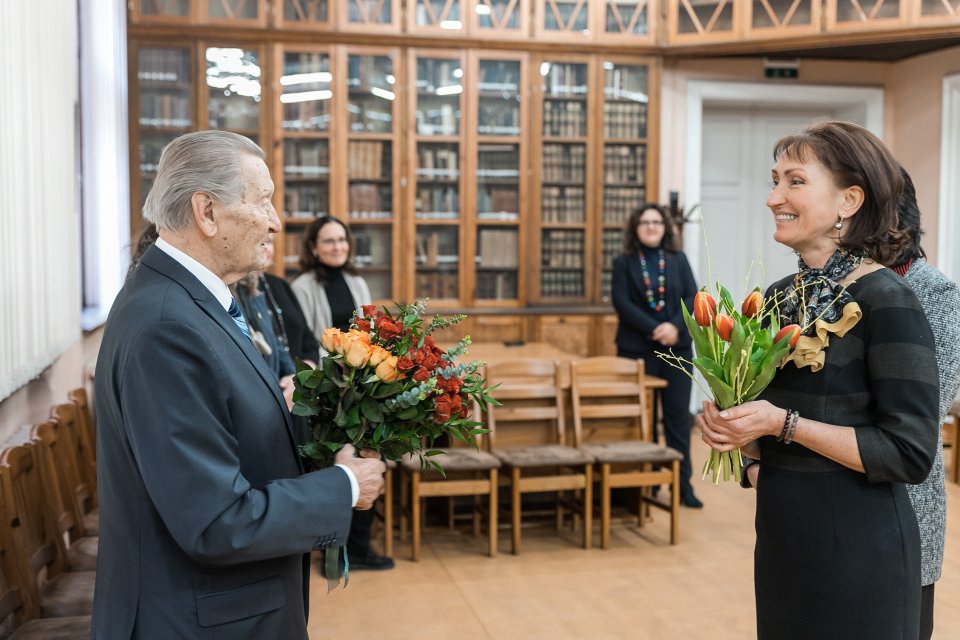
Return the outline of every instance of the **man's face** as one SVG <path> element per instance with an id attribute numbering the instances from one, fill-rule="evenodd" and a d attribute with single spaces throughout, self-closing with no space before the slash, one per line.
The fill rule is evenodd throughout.
<path id="1" fill-rule="evenodd" d="M 241 158 L 241 178 L 243 185 L 243 194 L 237 202 L 229 204 L 216 203 L 218 225 L 217 234 L 214 240 L 222 266 L 221 271 L 223 277 L 234 276 L 234 280 L 252 271 L 263 270 L 269 266 L 269 244 L 272 234 L 280 232 L 281 224 L 272 203 L 274 185 L 264 161 L 252 155 L 243 154 Z"/>

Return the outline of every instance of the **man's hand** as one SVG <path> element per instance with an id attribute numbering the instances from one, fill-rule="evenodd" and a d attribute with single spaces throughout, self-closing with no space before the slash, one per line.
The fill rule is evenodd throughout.
<path id="1" fill-rule="evenodd" d="M 293 375 L 289 375 L 281 378 L 280 383 L 281 392 L 286 402 L 289 411 L 291 412 L 294 404 L 293 400 L 294 386 Z"/>
<path id="2" fill-rule="evenodd" d="M 359 485 L 359 497 L 355 508 L 363 510 L 371 508 L 374 502 L 383 490 L 386 466 L 380 459 L 379 453 L 370 449 L 362 449 L 359 457 L 355 456 L 356 450 L 352 444 L 346 444 L 335 456 L 334 464 L 342 464 L 346 466 L 354 473 Z"/>

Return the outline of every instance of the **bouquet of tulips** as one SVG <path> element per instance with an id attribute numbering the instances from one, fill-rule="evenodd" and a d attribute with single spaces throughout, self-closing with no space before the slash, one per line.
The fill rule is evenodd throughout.
<path id="1" fill-rule="evenodd" d="M 801 326 L 794 324 L 780 327 L 776 301 L 772 300 L 766 304 L 758 288 L 747 294 L 738 311 L 728 290 L 718 283 L 719 302 L 703 288 L 694 298 L 693 316 L 682 304 L 684 320 L 693 340 L 695 355 L 692 364 L 703 376 L 718 407 L 722 410 L 755 399 L 768 385 L 801 335 Z M 739 483 L 741 478 L 742 456 L 739 448 L 725 454 L 713 449 L 703 469 L 703 479 L 712 473 L 714 483 L 734 477 Z M 671 353 L 659 356 L 669 363 L 687 372 L 686 361 Z"/>

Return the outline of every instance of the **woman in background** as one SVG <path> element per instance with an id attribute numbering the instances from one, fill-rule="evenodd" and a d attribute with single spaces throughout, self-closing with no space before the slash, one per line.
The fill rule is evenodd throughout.
<path id="1" fill-rule="evenodd" d="M 623 253 L 613 261 L 612 295 L 619 322 L 616 338 L 618 356 L 644 360 L 646 373 L 666 379 L 668 386 L 660 392 L 666 444 L 683 455 L 680 467 L 680 503 L 688 507 L 701 508 L 703 503 L 695 496 L 691 483 L 690 436 L 692 423 L 689 409 L 692 381 L 689 376 L 657 357 L 656 352 L 672 350 L 674 354 L 688 361 L 693 360 L 691 340 L 683 319 L 681 300 L 690 311 L 698 288 L 686 257 L 677 247 L 674 230 L 665 209 L 659 205 L 647 203 L 635 210 L 625 224 Z"/>
<path id="2" fill-rule="evenodd" d="M 313 221 L 305 230 L 300 259 L 301 273 L 293 282 L 291 286 L 303 310 L 307 322 L 317 341 L 321 340 L 324 330 L 331 327 L 347 331 L 355 312 L 372 301 L 368 285 L 352 264 L 353 241 L 348 228 L 342 221 L 330 216 L 324 216 Z M 390 558 L 376 554 L 370 546 L 373 510 L 355 510 L 346 547 L 350 569 L 384 570 L 393 568 L 395 562 Z"/>

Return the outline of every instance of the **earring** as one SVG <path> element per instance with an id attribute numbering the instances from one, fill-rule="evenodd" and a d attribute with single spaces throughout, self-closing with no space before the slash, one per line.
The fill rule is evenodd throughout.
<path id="1" fill-rule="evenodd" d="M 844 217 L 842 213 L 839 214 L 839 215 L 839 221 L 834 225 L 836 230 L 842 230 Z"/>

